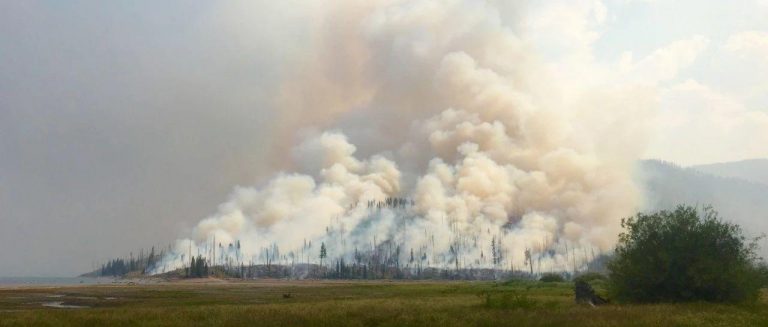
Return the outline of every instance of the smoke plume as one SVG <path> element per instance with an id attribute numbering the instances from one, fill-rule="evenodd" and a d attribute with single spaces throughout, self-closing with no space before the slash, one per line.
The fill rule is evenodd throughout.
<path id="1" fill-rule="evenodd" d="M 303 57 L 283 80 L 273 103 L 278 116 L 271 160 L 282 170 L 260 187 L 237 187 L 215 213 L 201 221 L 188 239 L 178 240 L 176 249 L 156 271 L 185 266 L 184 254 L 210 254 L 210 244 L 224 244 L 217 256 L 226 256 L 237 243 L 237 261 L 261 263 L 266 249 L 279 249 L 278 261 L 299 256 L 317 264 L 320 243 L 326 244 L 329 258 L 350 258 L 356 253 L 388 241 L 402 248 L 403 261 L 414 250 L 433 267 L 525 267 L 526 251 L 545 255 L 542 264 L 554 270 L 572 269 L 576 260 L 567 258 L 567 248 L 593 252 L 609 250 L 617 239 L 620 218 L 630 215 L 640 204 L 639 192 L 632 178 L 632 164 L 640 149 L 634 135 L 643 133 L 622 130 L 622 105 L 641 112 L 649 102 L 643 90 L 619 89 L 563 95 L 556 74 L 538 59 L 535 49 L 514 26 L 506 26 L 493 2 L 483 1 L 336 1 L 311 15 L 313 34 Z M 487 259 L 492 251 L 498 251 L 499 259 Z"/>

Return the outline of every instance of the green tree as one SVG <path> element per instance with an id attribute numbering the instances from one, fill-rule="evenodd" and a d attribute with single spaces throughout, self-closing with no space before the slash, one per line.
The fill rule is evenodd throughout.
<path id="1" fill-rule="evenodd" d="M 759 259 L 756 254 L 757 240 L 748 241 L 738 225 L 722 221 L 711 207 L 698 210 L 690 206 L 680 206 L 673 210 L 647 214 L 639 213 L 634 217 L 622 219 L 622 227 L 626 229 L 619 236 L 614 258 L 608 265 L 610 286 L 613 296 L 618 300 L 638 302 L 687 301 L 700 300 L 718 302 L 734 302 L 757 299 L 761 285 L 758 268 Z"/>
<path id="2" fill-rule="evenodd" d="M 323 241 L 321 244 L 320 253 L 320 257 L 319 255 L 320 261 L 320 265 L 323 266 L 323 258 L 324 260 L 327 256 L 326 246 L 325 245 Z"/>
<path id="3" fill-rule="evenodd" d="M 494 266 L 497 264 L 496 257 L 496 250 L 497 252 L 496 245 L 495 236 L 492 238 L 491 245 L 492 262 Z"/>
<path id="4" fill-rule="evenodd" d="M 555 282 L 563 282 L 565 281 L 561 274 L 554 273 L 545 273 L 538 279 L 542 282 L 548 282 L 546 283 Z"/>

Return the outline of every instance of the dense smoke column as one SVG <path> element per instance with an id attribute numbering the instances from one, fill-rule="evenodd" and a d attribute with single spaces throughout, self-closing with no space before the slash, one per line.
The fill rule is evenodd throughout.
<path id="1" fill-rule="evenodd" d="M 279 173 L 263 187 L 238 187 L 214 214 L 199 223 L 190 239 L 178 240 L 178 251 L 167 256 L 162 269 L 184 267 L 181 254 L 188 252 L 212 256 L 216 263 L 260 264 L 319 263 L 320 246 L 326 247 L 327 257 L 353 262 L 364 255 L 390 258 L 388 263 L 419 270 L 424 267 L 517 269 L 535 272 L 580 270 L 601 251 L 609 250 L 615 241 L 621 217 L 627 216 L 638 206 L 638 192 L 631 177 L 632 154 L 606 152 L 589 133 L 579 129 L 590 124 L 579 120 L 578 107 L 550 92 L 558 84 L 536 57 L 535 51 L 500 21 L 498 12 L 486 1 L 381 1 L 362 4 L 340 2 L 317 14 L 317 35 L 307 52 L 311 54 L 285 82 L 275 103 L 282 116 L 283 133 L 275 137 L 281 145 L 301 133 L 307 137 L 289 153 L 276 151 L 276 157 L 292 157 L 288 166 L 299 173 Z M 323 127 L 327 132 L 305 133 Z"/>

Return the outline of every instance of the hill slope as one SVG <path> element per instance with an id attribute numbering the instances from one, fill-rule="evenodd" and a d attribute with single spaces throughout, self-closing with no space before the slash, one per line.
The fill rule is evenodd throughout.
<path id="1" fill-rule="evenodd" d="M 768 159 L 753 159 L 740 161 L 720 163 L 703 165 L 691 166 L 692 169 L 713 175 L 723 177 L 729 177 L 742 179 L 744 180 L 768 185 Z"/>
<path id="2" fill-rule="evenodd" d="M 652 210 L 669 209 L 681 203 L 700 206 L 712 205 L 724 219 L 740 224 L 748 236 L 755 236 L 768 232 L 768 184 L 757 183 L 738 178 L 716 176 L 691 168 L 685 168 L 666 162 L 654 160 L 646 160 L 639 163 L 639 178 L 644 186 L 646 195 L 645 210 Z M 761 253 L 768 258 L 768 243 L 763 240 Z"/>

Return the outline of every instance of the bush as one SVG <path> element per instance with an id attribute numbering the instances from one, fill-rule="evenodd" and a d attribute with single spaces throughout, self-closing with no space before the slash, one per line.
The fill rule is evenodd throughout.
<path id="1" fill-rule="evenodd" d="M 565 281 L 563 277 L 559 274 L 553 273 L 544 273 L 539 280 L 542 282 L 563 282 Z"/>
<path id="2" fill-rule="evenodd" d="M 761 282 L 756 253 L 757 241 L 747 242 L 739 226 L 721 221 L 716 211 L 708 207 L 700 211 L 690 206 L 678 206 L 675 210 L 646 214 L 639 213 L 634 217 L 621 220 L 626 231 L 620 234 L 614 258 L 609 264 L 609 285 L 613 297 L 618 300 L 637 302 L 685 301 L 737 302 L 757 299 Z"/>
<path id="3" fill-rule="evenodd" d="M 588 283 L 592 283 L 592 282 L 600 280 L 600 281 L 605 280 L 608 278 L 604 275 L 600 273 L 594 272 L 587 272 L 582 274 L 581 274 L 574 278 L 574 282 L 579 281 L 584 281 Z"/>
<path id="4" fill-rule="evenodd" d="M 761 263 L 758 268 L 758 270 L 760 281 L 762 287 L 768 287 L 768 265 L 765 264 L 767 263 Z"/>
<path id="5" fill-rule="evenodd" d="M 514 276 L 501 283 L 500 284 L 500 285 L 505 286 L 514 286 L 525 285 L 529 285 L 536 281 L 534 281 L 527 277 Z"/>

